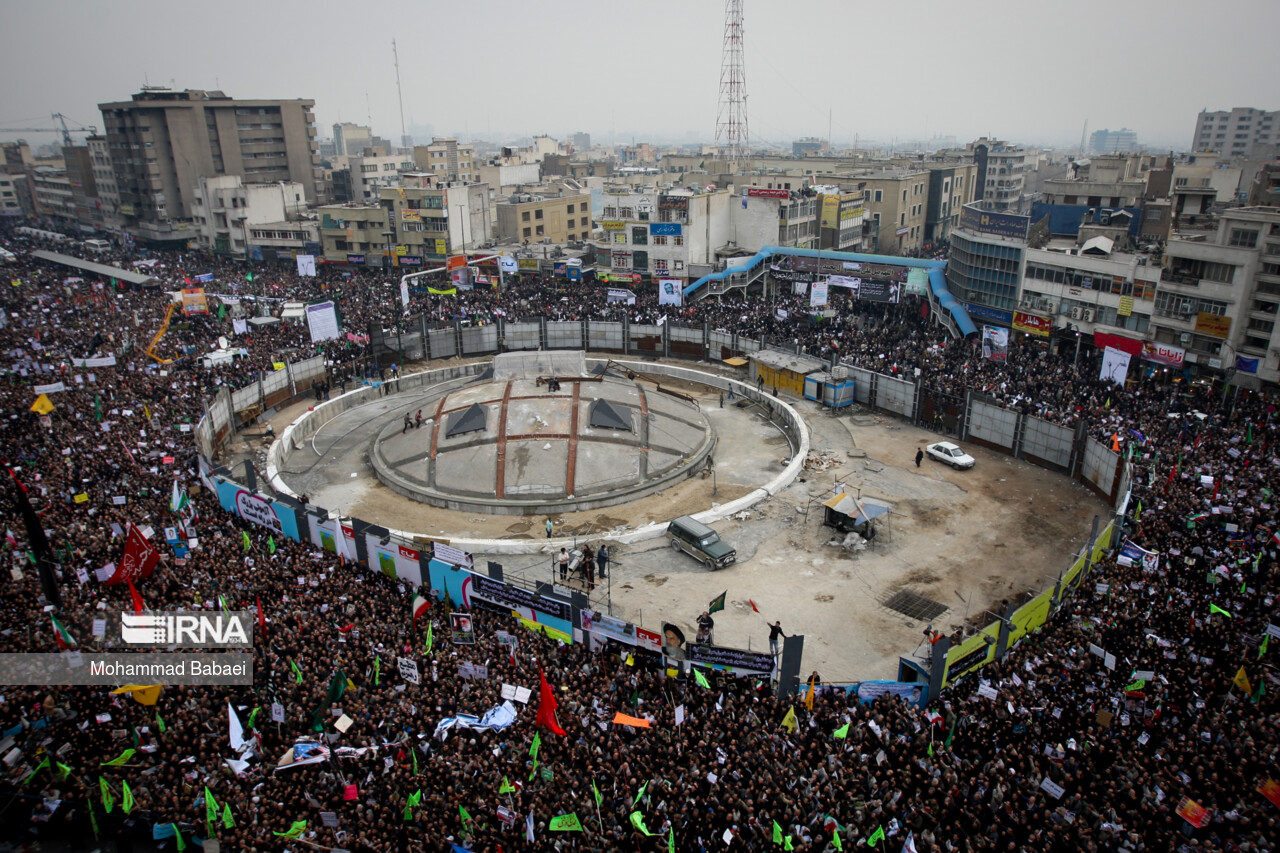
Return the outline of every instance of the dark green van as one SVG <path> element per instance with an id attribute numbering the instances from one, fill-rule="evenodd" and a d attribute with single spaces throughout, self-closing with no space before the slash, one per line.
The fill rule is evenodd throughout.
<path id="1" fill-rule="evenodd" d="M 673 549 L 683 551 L 703 562 L 710 571 L 733 564 L 736 560 L 736 550 L 727 545 L 713 529 L 689 516 L 682 516 L 669 523 L 667 535 Z"/>

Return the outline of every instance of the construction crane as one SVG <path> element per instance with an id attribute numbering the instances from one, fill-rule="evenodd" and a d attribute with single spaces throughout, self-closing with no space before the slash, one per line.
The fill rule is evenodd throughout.
<path id="1" fill-rule="evenodd" d="M 48 128 L 0 128 L 0 133 L 27 132 L 48 132 L 61 134 L 64 146 L 69 147 L 73 145 L 70 131 L 87 132 L 92 135 L 96 135 L 97 129 L 94 125 L 83 126 L 72 120 L 73 128 L 69 129 L 66 116 L 61 113 L 55 113 L 50 116 L 59 122 L 60 127 Z"/>

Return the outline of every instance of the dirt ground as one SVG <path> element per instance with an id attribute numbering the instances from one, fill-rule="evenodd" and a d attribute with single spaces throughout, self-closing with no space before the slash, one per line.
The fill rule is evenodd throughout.
<path id="1" fill-rule="evenodd" d="M 686 555 L 673 552 L 664 539 L 612 548 L 616 561 L 610 577 L 596 586 L 592 599 L 596 608 L 656 630 L 664 620 L 680 624 L 691 637 L 697 616 L 716 595 L 728 590 L 726 611 L 716 614 L 715 643 L 740 648 L 767 649 L 768 623 L 779 619 L 785 632 L 805 634 L 804 673 L 817 670 L 825 681 L 895 678 L 899 656 L 924 655 L 923 632 L 927 624 L 948 633 L 967 622 L 991 621 L 982 614 L 1026 592 L 1050 588 L 1086 541 L 1094 515 L 1106 517 L 1107 507 L 1088 490 L 1044 469 L 972 446 L 964 448 L 978 460 L 973 470 L 955 471 L 927 458 L 915 468 L 915 449 L 940 438 L 936 434 L 857 408 L 838 417 L 808 401 L 787 400 L 807 418 L 813 452 L 826 454 L 831 467 L 807 471 L 792 486 L 746 513 L 713 526 L 739 552 L 737 565 L 712 573 Z M 396 528 L 436 535 L 482 538 L 543 539 L 543 516 L 479 516 L 442 510 L 407 500 L 378 483 L 371 473 L 360 475 L 350 504 L 339 511 Z M 747 493 L 768 478 L 762 474 L 756 482 L 717 481 L 691 479 L 629 504 L 557 517 L 556 536 L 591 537 L 611 530 L 630 529 L 705 509 Z M 832 496 L 837 480 L 850 492 L 893 506 L 871 546 L 860 552 L 842 549 L 835 531 L 823 525 L 822 501 Z M 515 556 L 474 555 L 480 566 L 489 558 L 503 563 L 509 576 L 550 580 L 550 552 Z M 883 601 L 903 588 L 948 608 L 929 623 L 889 609 Z M 307 408 L 298 404 L 272 417 L 277 434 Z M 779 435 L 771 439 L 780 458 L 788 454 L 787 442 Z M 701 395 L 701 389 L 685 384 L 677 390 Z"/>

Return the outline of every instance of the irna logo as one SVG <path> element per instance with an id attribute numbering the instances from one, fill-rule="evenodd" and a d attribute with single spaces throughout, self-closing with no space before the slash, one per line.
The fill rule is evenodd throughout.
<path id="1" fill-rule="evenodd" d="M 251 614 L 238 611 L 213 614 L 197 613 L 170 613 L 138 614 L 121 612 L 121 634 L 123 642 L 131 645 L 201 647 L 250 647 Z"/>

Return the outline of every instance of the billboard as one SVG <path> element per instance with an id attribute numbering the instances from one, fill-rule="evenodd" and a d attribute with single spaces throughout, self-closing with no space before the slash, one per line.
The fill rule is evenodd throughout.
<path id="1" fill-rule="evenodd" d="M 1223 339 L 1229 338 L 1231 323 L 1230 317 L 1200 311 L 1197 316 L 1195 332 Z"/>
<path id="2" fill-rule="evenodd" d="M 204 314 L 208 314 L 208 308 L 204 288 L 183 288 L 181 292 L 182 306 L 182 310 L 185 315 Z"/>
<path id="3" fill-rule="evenodd" d="M 963 208 L 960 220 L 960 228 L 971 232 L 985 234 L 1013 240 L 1025 241 L 1030 219 L 1026 216 L 986 211 L 967 205 Z"/>
<path id="4" fill-rule="evenodd" d="M 615 231 L 624 230 L 627 222 L 618 220 L 604 220 L 600 222 L 601 229 L 608 231 Z"/>
<path id="5" fill-rule="evenodd" d="M 1014 330 L 1048 338 L 1052 331 L 1052 318 L 1016 311 L 1013 315 L 1012 326 Z"/>
<path id="6" fill-rule="evenodd" d="M 998 361 L 1006 361 L 1007 355 L 1009 330 L 1001 327 L 984 326 L 982 328 L 982 357 L 987 360 Z"/>
<path id="7" fill-rule="evenodd" d="M 753 187 L 748 187 L 746 193 L 747 197 L 760 198 L 771 198 L 788 199 L 790 195 L 790 191 L 783 189 L 769 189 Z"/>
<path id="8" fill-rule="evenodd" d="M 658 281 L 659 289 L 659 304 L 682 305 L 683 282 L 679 279 L 663 278 Z"/>
<path id="9" fill-rule="evenodd" d="M 649 227 L 651 236 L 682 236 L 682 225 L 679 223 L 651 223 Z"/>
<path id="10" fill-rule="evenodd" d="M 822 198 L 821 213 L 821 228 L 839 228 L 839 210 L 840 200 L 839 196 L 831 195 L 824 195 Z"/>
<path id="11" fill-rule="evenodd" d="M 1142 359 L 1155 363 L 1180 368 L 1184 362 L 1185 350 L 1176 346 L 1155 342 L 1143 342 Z"/>

